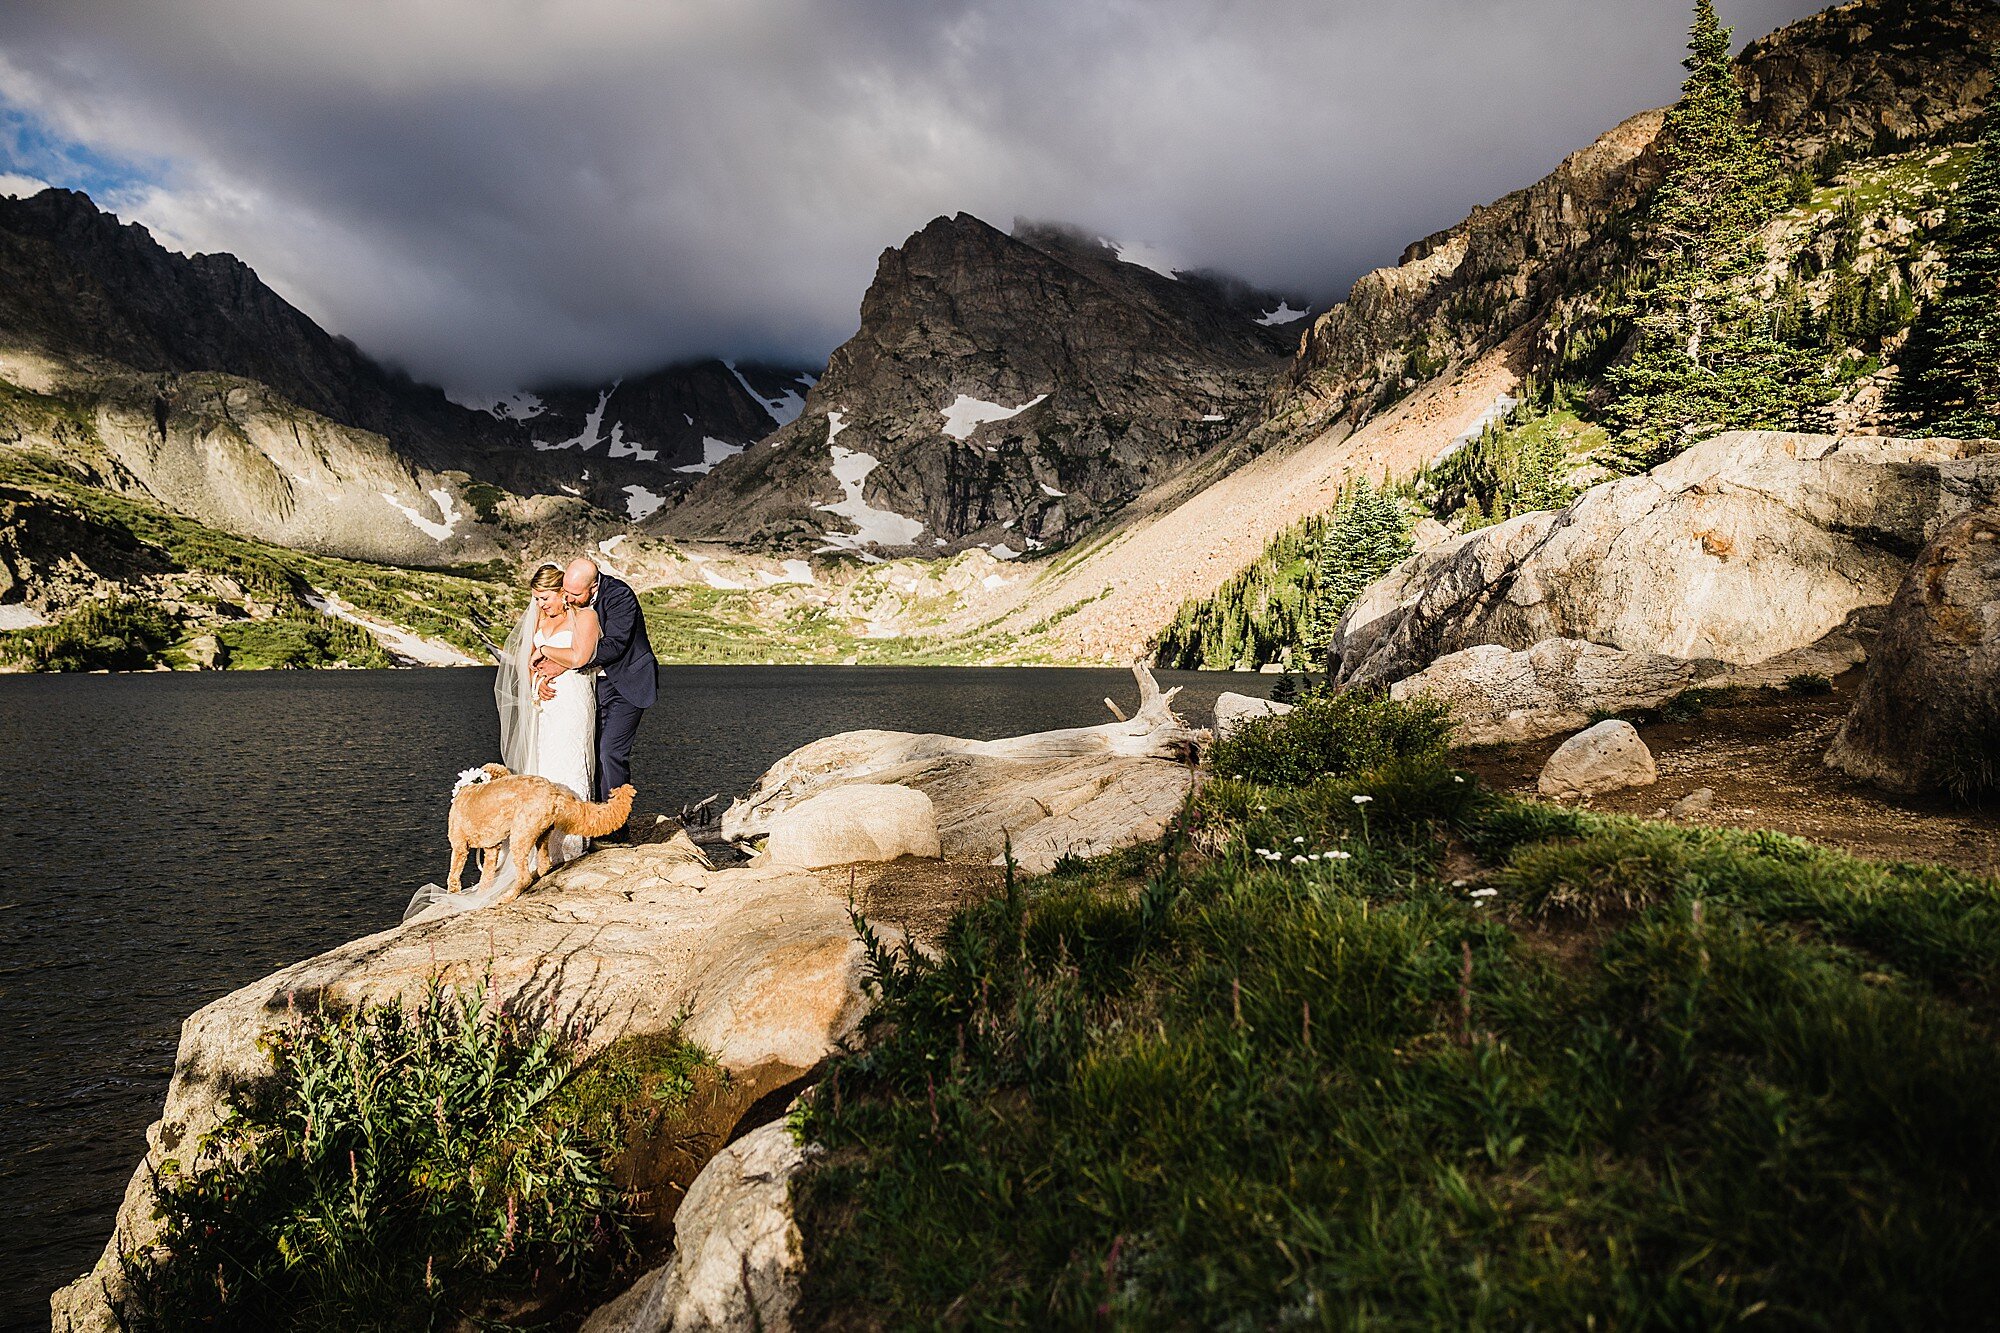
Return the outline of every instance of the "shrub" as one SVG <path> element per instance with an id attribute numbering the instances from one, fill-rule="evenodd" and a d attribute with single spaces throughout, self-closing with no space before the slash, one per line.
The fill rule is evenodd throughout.
<path id="1" fill-rule="evenodd" d="M 342 663 L 365 667 L 387 667 L 392 662 L 371 635 L 357 626 L 322 615 L 309 615 L 227 623 L 215 631 L 229 652 L 229 663 L 233 669 L 309 669 Z"/>
<path id="2" fill-rule="evenodd" d="M 1304 786 L 1329 776 L 1338 777 L 1379 767 L 1393 760 L 1441 757 L 1449 743 L 1453 724 L 1446 704 L 1427 698 L 1396 702 L 1350 690 L 1341 694 L 1308 696 L 1289 714 L 1251 719 L 1213 747 L 1210 762 L 1216 774 L 1272 785 Z"/>
<path id="3" fill-rule="evenodd" d="M 136 600 L 114 599 L 89 603 L 52 625 L 0 634 L 0 658 L 38 671 L 59 672 L 143 670 L 152 665 L 175 636 L 174 619 L 156 606 Z"/>
<path id="4" fill-rule="evenodd" d="M 134 1299 L 127 1321 L 143 1328 L 397 1329 L 440 1326 L 501 1289 L 553 1297 L 578 1276 L 603 1272 L 626 1252 L 627 1220 L 604 1162 L 615 1146 L 585 1134 L 560 1098 L 573 1066 L 568 1048 L 554 1031 L 485 1007 L 484 987 L 457 992 L 433 980 L 420 1000 L 296 1017 L 269 1040 L 275 1076 L 233 1103 L 193 1164 L 167 1163 L 156 1183 L 163 1226 L 160 1246 L 127 1262 Z"/>
<path id="5" fill-rule="evenodd" d="M 1790 694 L 1808 697 L 1825 695 L 1831 693 L 1833 686 L 1831 680 L 1823 674 L 1806 672 L 1789 675 L 1784 682 L 1784 689 Z"/>

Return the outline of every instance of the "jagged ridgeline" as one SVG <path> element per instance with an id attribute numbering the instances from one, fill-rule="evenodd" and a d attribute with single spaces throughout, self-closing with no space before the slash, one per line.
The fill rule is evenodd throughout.
<path id="1" fill-rule="evenodd" d="M 1683 98 L 1662 120 L 1661 141 L 1633 172 L 1652 180 L 1623 199 L 1569 258 L 1511 270 L 1529 289 L 1528 306 L 1477 300 L 1466 290 L 1443 302 L 1369 375 L 1322 354 L 1316 371 L 1293 386 L 1360 422 L 1511 334 L 1523 334 L 1521 404 L 1414 475 L 1387 479 L 1380 490 L 1419 531 L 1423 544 L 1571 500 L 1585 484 L 1661 464 L 1698 439 L 1734 428 L 1984 433 L 1949 427 L 2000 419 L 2000 400 L 1981 413 L 1926 371 L 1927 389 L 1886 406 L 1905 354 L 1950 360 L 1953 385 L 1985 385 L 2000 337 L 1990 271 L 2000 228 L 2000 127 L 1989 111 L 1982 130 L 1965 108 L 1925 120 L 1888 100 L 1856 98 L 1801 115 L 1793 48 L 1841 48 L 1849 61 L 1928 48 L 1933 59 L 1967 59 L 1974 27 L 1993 18 L 1970 5 L 1941 3 L 1899 9 L 1873 28 L 1838 10 L 1753 45 L 1734 63 L 1710 5 L 1696 5 Z M 1369 567 L 1369 547 L 1344 550 L 1349 489 L 1332 512 L 1303 519 L 1213 595 L 1187 602 L 1156 640 L 1160 663 L 1194 667 L 1314 666 L 1342 602 L 1323 572 Z M 1349 326 L 1358 294 L 1309 333 L 1302 367 L 1337 333 L 1353 348 L 1368 342 Z M 1405 268 L 1459 252 L 1444 233 L 1412 249 Z"/>

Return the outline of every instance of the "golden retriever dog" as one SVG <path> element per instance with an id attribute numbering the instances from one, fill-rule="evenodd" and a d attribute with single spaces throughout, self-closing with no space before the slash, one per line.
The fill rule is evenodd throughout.
<path id="1" fill-rule="evenodd" d="M 614 832 L 629 820 L 635 790 L 630 784 L 618 787 L 605 803 L 583 801 L 566 788 L 543 777 L 513 773 L 498 763 L 482 766 L 490 779 L 461 787 L 452 798 L 448 826 L 451 848 L 451 864 L 446 891 L 457 892 L 470 848 L 482 850 L 479 890 L 488 888 L 500 862 L 496 851 L 504 845 L 518 870 L 511 891 L 494 901 L 508 902 L 550 869 L 549 839 L 566 833 L 596 838 Z"/>

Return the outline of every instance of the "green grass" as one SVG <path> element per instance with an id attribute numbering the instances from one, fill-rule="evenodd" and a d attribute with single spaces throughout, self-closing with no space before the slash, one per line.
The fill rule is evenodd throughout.
<path id="1" fill-rule="evenodd" d="M 307 669 L 340 666 L 383 668 L 394 663 L 367 632 L 356 626 L 324 616 L 308 616 L 226 622 L 215 627 L 214 633 L 228 651 L 227 668 L 234 670 Z"/>
<path id="2" fill-rule="evenodd" d="M 1012 635 L 993 633 L 988 625 L 955 637 L 941 632 L 918 632 L 893 638 L 868 638 L 820 608 L 800 608 L 782 614 L 775 612 L 768 594 L 682 585 L 652 589 L 641 595 L 649 639 L 660 662 L 674 664 L 842 663 L 849 660 L 868 665 L 973 665 L 998 660 L 1014 664 L 1037 662 L 1046 658 Z"/>
<path id="3" fill-rule="evenodd" d="M 1991 1032 L 2000 962 L 2000 885 L 1932 867 L 1875 864 L 1777 835 L 1682 829 L 1493 797 L 1417 745 L 1378 768 L 1288 785 L 1212 780 L 1164 842 L 1021 884 L 956 919 L 935 959 L 875 954 L 882 999 L 861 1052 L 838 1060 L 801 1115 L 801 1128 L 830 1150 L 797 1191 L 807 1259 L 803 1324 L 885 1328 L 1717 1327 L 1754 1318 L 1784 1327 L 1970 1327 L 1990 1322 L 2000 1290 L 2000 1139 L 1990 1131 L 2000 1060 Z"/>

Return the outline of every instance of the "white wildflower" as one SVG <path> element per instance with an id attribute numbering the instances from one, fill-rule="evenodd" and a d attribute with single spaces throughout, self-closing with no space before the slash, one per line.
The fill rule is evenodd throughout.
<path id="1" fill-rule="evenodd" d="M 1463 888 L 1467 883 L 1466 879 L 1460 878 L 1452 880 L 1451 886 L 1455 888 Z"/>
<path id="2" fill-rule="evenodd" d="M 1499 890 L 1489 887 L 1472 890 L 1470 894 L 1471 898 L 1480 899 L 1493 896 L 1497 896 Z"/>
<path id="3" fill-rule="evenodd" d="M 1351 797 L 1354 804 L 1359 806 L 1373 801 L 1373 796 L 1366 794 L 1357 794 Z"/>
<path id="4" fill-rule="evenodd" d="M 460 771 L 452 790 L 453 796 L 470 787 L 483 784 L 491 780 L 491 774 L 483 767 L 475 767 Z"/>
<path id="5" fill-rule="evenodd" d="M 1302 836 L 1295 836 L 1292 840 L 1294 844 L 1302 844 L 1307 840 Z"/>
<path id="6" fill-rule="evenodd" d="M 1324 853 L 1329 859 L 1345 861 L 1351 859 L 1351 853 L 1343 850 L 1332 850 Z"/>
<path id="7" fill-rule="evenodd" d="M 1293 865 L 1303 865 L 1307 864 L 1309 858 L 1303 855 L 1295 855 L 1289 859 Z"/>

